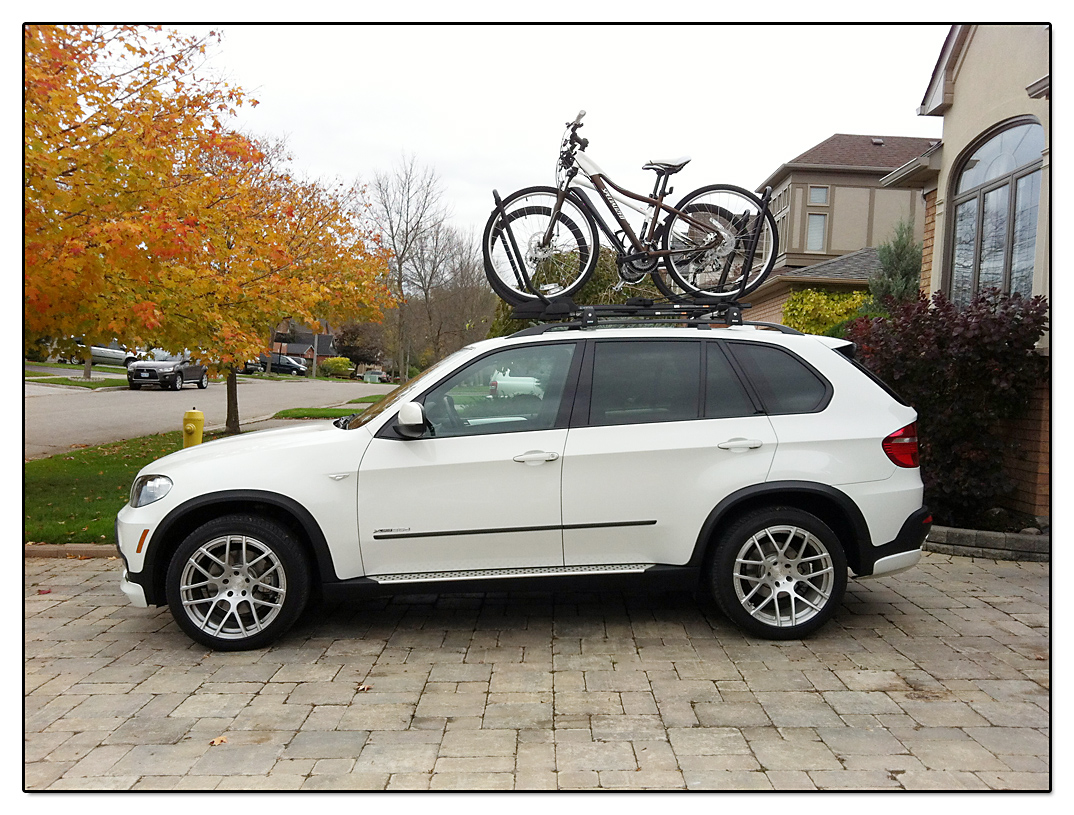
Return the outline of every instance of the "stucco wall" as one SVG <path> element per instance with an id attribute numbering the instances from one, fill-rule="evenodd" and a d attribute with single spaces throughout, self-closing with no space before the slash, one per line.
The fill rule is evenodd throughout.
<path id="1" fill-rule="evenodd" d="M 1050 45 L 1048 30 L 1042 25 L 996 26 L 973 26 L 960 56 L 954 63 L 950 77 L 954 83 L 952 104 L 943 114 L 943 160 L 938 183 L 931 289 L 936 290 L 942 286 L 947 227 L 946 206 L 953 172 L 975 140 L 998 124 L 1020 116 L 1033 115 L 1044 126 L 1045 145 L 1038 224 L 1038 240 L 1034 278 L 1034 294 L 1049 295 L 1048 276 L 1049 173 L 1050 133 L 1049 100 L 1029 98 L 1025 87 L 1050 73 Z"/>

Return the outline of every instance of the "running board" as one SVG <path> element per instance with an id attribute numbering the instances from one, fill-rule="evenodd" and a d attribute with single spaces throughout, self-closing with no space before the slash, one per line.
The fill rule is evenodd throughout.
<path id="1" fill-rule="evenodd" d="M 473 580 L 507 578 L 571 576 L 598 574 L 631 574 L 644 572 L 653 567 L 652 563 L 635 563 L 628 564 L 533 567 L 411 573 L 367 575 L 368 579 L 382 585 L 463 580 Z"/>

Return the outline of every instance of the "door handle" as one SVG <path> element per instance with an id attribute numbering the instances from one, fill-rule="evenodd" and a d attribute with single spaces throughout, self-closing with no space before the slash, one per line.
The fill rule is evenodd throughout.
<path id="1" fill-rule="evenodd" d="M 763 444 L 762 440 L 739 438 L 734 438 L 718 444 L 717 446 L 721 449 L 729 450 L 733 452 L 743 452 L 749 449 L 753 449 L 760 448 Z"/>
<path id="2" fill-rule="evenodd" d="M 559 458 L 559 454 L 555 452 L 535 451 L 530 451 L 513 457 L 513 461 L 529 464 L 539 464 L 549 461 L 553 461 Z"/>

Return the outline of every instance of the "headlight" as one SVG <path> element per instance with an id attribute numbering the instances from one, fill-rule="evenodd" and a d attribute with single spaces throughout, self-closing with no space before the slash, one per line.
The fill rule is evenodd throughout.
<path id="1" fill-rule="evenodd" d="M 159 369 L 161 373 L 171 373 L 175 371 L 175 366 L 166 366 L 168 367 L 163 367 Z"/>
<path id="2" fill-rule="evenodd" d="M 130 506 L 135 507 L 141 507 L 159 500 L 167 495 L 171 488 L 173 483 L 170 478 L 162 475 L 146 475 L 135 478 L 130 495 Z"/>

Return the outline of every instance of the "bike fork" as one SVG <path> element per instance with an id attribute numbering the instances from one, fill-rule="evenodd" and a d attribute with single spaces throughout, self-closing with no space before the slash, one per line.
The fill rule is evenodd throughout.
<path id="1" fill-rule="evenodd" d="M 502 224 L 502 229 L 500 233 L 500 238 L 504 243 L 504 247 L 513 272 L 520 289 L 529 291 L 546 303 L 547 300 L 532 284 L 526 271 L 524 259 L 518 248 L 507 214 L 497 190 L 493 189 L 493 193 L 495 204 L 495 209 L 499 214 Z"/>

